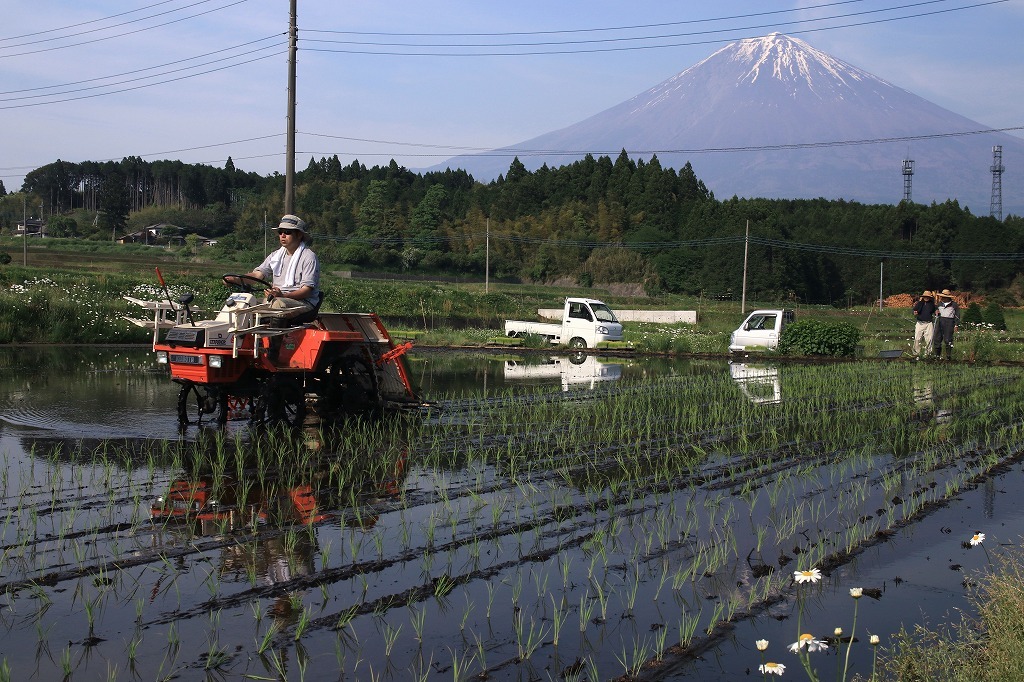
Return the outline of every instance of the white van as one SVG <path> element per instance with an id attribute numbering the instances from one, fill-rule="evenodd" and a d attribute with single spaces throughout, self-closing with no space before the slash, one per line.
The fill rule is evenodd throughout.
<path id="1" fill-rule="evenodd" d="M 795 320 L 795 314 L 793 310 L 783 309 L 765 309 L 752 311 L 741 325 L 731 334 L 729 350 L 735 352 L 740 352 L 750 350 L 768 350 L 777 348 L 784 327 Z"/>

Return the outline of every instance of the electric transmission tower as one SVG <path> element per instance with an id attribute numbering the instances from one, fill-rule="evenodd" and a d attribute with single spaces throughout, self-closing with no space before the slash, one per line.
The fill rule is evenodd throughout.
<path id="1" fill-rule="evenodd" d="M 914 172 L 914 161 L 907 159 L 903 161 L 903 168 L 902 172 L 904 179 L 904 188 L 903 201 L 912 202 L 912 179 Z"/>
<path id="2" fill-rule="evenodd" d="M 993 147 L 993 163 L 990 168 L 992 175 L 992 185 L 990 207 L 990 216 L 1002 222 L 1002 205 L 1001 176 L 1005 169 L 1002 163 L 1002 148 L 1000 144 Z"/>

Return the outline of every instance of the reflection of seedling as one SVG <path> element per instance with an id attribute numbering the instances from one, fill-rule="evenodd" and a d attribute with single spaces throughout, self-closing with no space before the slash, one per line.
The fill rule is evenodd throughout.
<path id="1" fill-rule="evenodd" d="M 410 605 L 410 621 L 414 630 L 416 640 L 422 643 L 425 624 L 425 619 L 426 613 L 424 609 L 416 609 L 414 606 Z"/>

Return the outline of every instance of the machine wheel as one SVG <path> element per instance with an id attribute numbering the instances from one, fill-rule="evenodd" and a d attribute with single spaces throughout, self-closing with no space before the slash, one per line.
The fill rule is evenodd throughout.
<path id="1" fill-rule="evenodd" d="M 227 423 L 228 411 L 228 396 L 227 392 L 217 387 L 206 386 L 189 382 L 183 384 L 179 392 L 177 408 L 179 423 L 183 425 L 190 424 L 202 424 L 204 420 L 222 427 Z"/>
<path id="2" fill-rule="evenodd" d="M 318 377 L 320 383 L 318 409 L 321 417 L 338 417 L 344 414 L 363 411 L 377 406 L 379 401 L 377 377 L 371 366 L 361 357 L 349 356 L 334 359 Z"/>
<path id="3" fill-rule="evenodd" d="M 579 349 L 583 349 L 587 348 L 587 342 L 581 337 L 574 337 L 570 339 L 569 344 L 568 344 L 570 348 Z"/>
<path id="4" fill-rule="evenodd" d="M 299 428 L 305 423 L 306 410 L 304 390 L 300 382 L 291 377 L 281 376 L 275 376 L 264 384 L 255 404 L 252 414 L 252 422 L 270 425 L 282 425 L 292 428 Z"/>

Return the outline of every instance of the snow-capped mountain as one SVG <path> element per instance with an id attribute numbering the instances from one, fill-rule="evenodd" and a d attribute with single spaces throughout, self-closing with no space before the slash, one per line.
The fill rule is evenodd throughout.
<path id="1" fill-rule="evenodd" d="M 1003 133 L 965 134 L 989 127 L 956 114 L 791 37 L 773 34 L 729 44 L 695 65 L 631 99 L 566 128 L 500 149 L 509 156 L 468 155 L 455 157 L 433 168 L 464 168 L 479 180 L 488 181 L 507 171 L 513 153 L 530 169 L 567 164 L 587 153 L 615 157 L 624 148 L 632 158 L 648 158 L 655 152 L 663 166 L 680 168 L 689 160 L 699 178 L 719 197 L 811 198 L 821 197 L 875 203 L 897 203 L 903 198 L 903 159 L 914 159 L 913 200 L 919 204 L 955 198 L 977 215 L 987 215 L 990 208 L 992 145 L 1003 146 L 1003 212 L 1020 214 L 1024 208 L 1024 140 Z"/>

